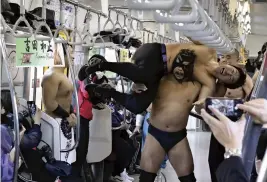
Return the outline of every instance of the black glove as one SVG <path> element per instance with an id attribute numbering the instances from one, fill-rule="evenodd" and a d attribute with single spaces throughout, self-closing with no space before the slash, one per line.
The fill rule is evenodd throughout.
<path id="1" fill-rule="evenodd" d="M 108 84 L 96 85 L 98 84 L 87 84 L 85 87 L 85 89 L 88 93 L 90 97 L 90 99 L 93 105 L 95 105 L 101 103 L 106 103 L 108 99 L 109 101 L 111 98 L 112 92 L 116 90 L 113 88 Z"/>
<path id="2" fill-rule="evenodd" d="M 98 85 L 94 90 L 94 91 L 96 94 L 100 94 L 102 98 L 104 98 L 110 100 L 111 97 L 113 92 L 116 91 L 110 84 L 100 84 L 102 85 Z"/>

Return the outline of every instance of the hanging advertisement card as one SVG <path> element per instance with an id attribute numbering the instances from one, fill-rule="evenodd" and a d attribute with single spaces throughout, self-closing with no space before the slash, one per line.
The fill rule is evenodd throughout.
<path id="1" fill-rule="evenodd" d="M 49 41 L 38 41 L 33 38 L 35 37 L 31 37 L 29 38 L 17 38 L 16 41 L 16 67 L 41 67 L 48 66 L 61 67 L 65 67 L 65 62 L 64 57 L 63 48 L 61 44 L 57 44 L 57 49 L 55 49 L 55 45 L 53 40 Z"/>
<path id="2" fill-rule="evenodd" d="M 129 50 L 127 49 L 120 49 L 120 62 L 130 62 L 129 59 Z"/>

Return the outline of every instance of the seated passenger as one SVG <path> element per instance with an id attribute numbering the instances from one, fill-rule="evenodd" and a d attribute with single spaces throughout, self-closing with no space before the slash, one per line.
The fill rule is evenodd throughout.
<path id="1" fill-rule="evenodd" d="M 15 152 L 15 147 L 13 147 L 13 139 L 12 135 L 6 126 L 2 125 L 2 118 L 1 120 L 1 181 L 4 182 L 12 182 L 13 180 L 14 170 Z M 20 133 L 20 134 L 22 138 L 25 131 L 25 129 L 23 129 Z M 21 157 L 19 160 L 19 166 L 21 166 L 22 162 Z M 1 118 L 3 117 L 2 115 Z"/>
<path id="2" fill-rule="evenodd" d="M 13 148 L 14 135 L 12 131 L 12 128 L 14 128 L 13 115 L 12 103 L 11 99 L 11 95 L 9 90 L 1 90 L 1 129 L 3 132 L 2 143 L 5 149 L 5 150 L 1 151 L 3 152 L 3 160 L 7 154 L 10 153 L 10 161 L 6 160 L 5 159 L 5 164 L 8 164 L 13 166 L 15 148 Z M 31 150 L 39 145 L 42 135 L 42 133 L 40 129 L 41 111 L 38 109 L 34 117 L 33 116 L 34 123 L 32 127 L 25 130 L 25 128 L 22 123 L 25 123 L 22 114 L 19 115 L 20 129 L 20 140 L 21 138 L 20 144 L 21 154 L 23 155 L 24 159 L 27 163 L 29 169 L 33 174 L 37 164 L 36 161 L 31 158 L 33 157 L 30 153 Z M 6 170 L 11 170 L 12 174 L 13 174 L 13 169 L 7 167 L 6 165 Z M 32 167 L 31 162 L 32 162 L 33 160 L 35 164 Z M 2 173 L 2 175 L 10 175 L 5 173 Z M 10 151 L 8 153 L 8 147 Z M 12 176 L 11 174 L 12 178 L 13 180 L 13 175 Z M 21 165 L 21 160 L 20 163 Z"/>
<path id="3" fill-rule="evenodd" d="M 88 85 L 86 89 L 90 92 L 95 92 L 105 97 L 111 97 L 124 106 L 130 111 L 137 114 L 143 112 L 155 98 L 161 78 L 165 75 L 169 74 L 173 74 L 174 78 L 180 83 L 188 81 L 198 81 L 202 86 L 198 99 L 194 104 L 200 105 L 206 97 L 211 96 L 215 90 L 215 80 L 217 79 L 226 85 L 226 87 L 234 89 L 243 85 L 245 78 L 244 72 L 240 68 L 228 65 L 218 66 L 216 50 L 207 47 L 203 45 L 183 44 L 170 44 L 148 43 L 141 46 L 135 53 L 133 57 L 134 64 L 125 62 L 121 63 L 109 62 L 101 55 L 95 55 L 91 57 L 89 61 L 90 65 L 84 65 L 80 70 L 78 76 L 80 80 L 84 80 L 89 75 L 94 72 L 108 70 L 116 73 L 131 80 L 136 83 L 142 83 L 146 85 L 147 90 L 139 94 L 128 94 L 116 92 L 116 90 L 107 86 Z M 233 54 L 239 54 L 237 52 Z"/>

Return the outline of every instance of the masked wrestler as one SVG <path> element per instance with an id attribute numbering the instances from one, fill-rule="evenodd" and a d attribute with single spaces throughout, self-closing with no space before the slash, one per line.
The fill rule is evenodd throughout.
<path id="1" fill-rule="evenodd" d="M 193 159 L 187 138 L 187 133 L 186 128 L 189 114 L 193 107 L 193 103 L 197 100 L 201 90 L 201 83 L 194 81 L 186 81 L 181 83 L 177 81 L 174 75 L 170 73 L 162 78 L 160 81 L 158 90 L 154 100 L 152 103 L 152 109 L 150 117 L 150 123 L 141 158 L 141 165 L 140 182 L 154 182 L 156 176 L 161 164 L 167 154 L 169 160 L 181 182 L 195 182 L 196 180 L 194 173 L 194 168 Z M 140 92 L 146 89 L 139 89 Z"/>
<path id="2" fill-rule="evenodd" d="M 150 120 L 150 124 L 147 135 L 144 148 L 142 153 L 141 166 L 140 182 L 153 182 L 165 156 L 167 154 L 169 159 L 177 174 L 181 182 L 195 182 L 196 180 L 193 172 L 194 170 L 192 154 L 186 136 L 187 135 L 186 128 L 187 123 L 190 111 L 191 111 L 193 106 L 192 104 L 197 100 L 202 88 L 201 83 L 194 81 L 190 81 L 178 82 L 174 75 L 171 73 L 161 78 L 154 101 L 152 103 L 152 110 Z M 236 77 L 240 76 L 240 72 L 231 71 L 232 77 Z M 139 92 L 141 94 L 146 91 L 141 92 L 150 88 L 137 87 Z M 90 92 L 95 93 L 92 89 L 88 89 L 89 95 Z M 228 73 L 226 72 L 224 76 L 226 77 Z M 242 71 L 243 76 L 241 77 L 245 78 L 244 74 Z M 236 85 L 237 88 L 240 85 Z M 245 79 L 243 79 L 244 84 Z"/>
<path id="3" fill-rule="evenodd" d="M 104 86 L 88 85 L 87 90 L 93 90 L 104 97 L 111 97 L 129 110 L 134 113 L 140 113 L 144 111 L 155 98 L 161 78 L 165 75 L 172 73 L 177 82 L 181 83 L 185 81 L 197 81 L 202 85 L 198 100 L 200 100 L 194 104 L 200 104 L 207 96 L 211 96 L 215 90 L 215 78 L 219 79 L 222 82 L 228 87 L 229 85 L 234 84 L 237 88 L 243 84 L 244 76 L 243 72 L 240 68 L 227 65 L 218 66 L 217 55 L 215 50 L 202 45 L 186 44 L 170 44 L 148 43 L 141 46 L 135 53 L 132 58 L 136 63 L 121 63 L 107 62 L 103 56 L 95 55 L 90 58 L 90 66 L 84 65 L 80 70 L 78 75 L 80 80 L 84 79 L 90 74 L 97 71 L 102 71 L 106 70 L 114 72 L 131 80 L 136 83 L 144 83 L 148 90 L 139 94 L 124 94 L 116 91 L 110 87 Z"/>
<path id="4" fill-rule="evenodd" d="M 64 149 L 67 147 L 66 144 L 67 142 L 68 147 L 74 145 L 74 133 L 72 127 L 76 125 L 77 119 L 71 107 L 73 88 L 72 82 L 69 79 L 64 73 L 65 67 L 51 67 L 44 73 L 41 85 L 42 87 L 42 93 L 43 101 L 45 108 L 45 112 L 56 120 L 60 123 L 61 132 L 61 148 Z M 67 69 L 70 66 L 66 58 L 66 51 L 63 45 L 57 43 L 55 50 L 56 53 L 54 59 L 59 59 L 63 60 L 63 52 L 62 54 L 58 51 L 60 46 L 63 46 L 63 50 L 65 59 L 65 65 Z M 72 163 L 71 159 L 76 159 L 76 152 L 72 150 L 69 154 L 65 153 L 61 153 L 61 158 L 65 159 L 66 156 L 69 160 L 66 162 Z"/>

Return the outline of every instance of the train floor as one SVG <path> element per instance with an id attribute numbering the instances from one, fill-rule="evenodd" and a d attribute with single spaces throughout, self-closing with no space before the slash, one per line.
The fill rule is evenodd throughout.
<path id="1" fill-rule="evenodd" d="M 188 138 L 191 149 L 193 154 L 195 170 L 195 176 L 198 182 L 209 182 L 211 181 L 210 177 L 208 161 L 208 155 L 210 139 L 210 132 L 202 132 L 188 131 Z M 179 182 L 179 181 L 175 172 L 169 162 L 167 162 L 167 166 L 166 169 L 162 170 L 163 174 L 166 176 L 167 182 Z M 137 174 L 136 176 L 132 176 L 136 179 L 135 180 L 134 182 L 139 182 Z"/>

